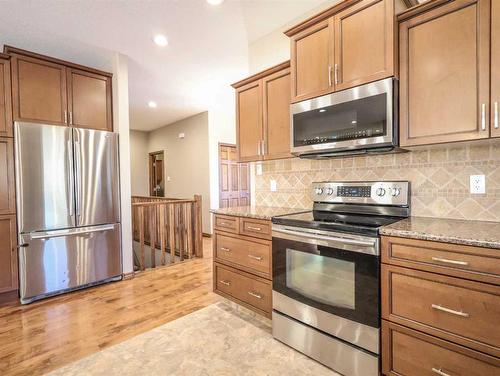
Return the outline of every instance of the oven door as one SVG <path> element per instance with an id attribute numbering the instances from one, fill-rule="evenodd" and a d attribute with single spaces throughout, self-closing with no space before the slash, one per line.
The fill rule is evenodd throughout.
<path id="1" fill-rule="evenodd" d="M 378 354 L 378 335 L 380 324 L 379 297 L 379 239 L 375 237 L 361 236 L 279 225 L 273 225 L 272 251 L 273 255 L 273 309 Z"/>
<path id="2" fill-rule="evenodd" d="M 393 77 L 331 94 L 297 103 L 291 105 L 291 152 L 296 155 L 311 154 L 330 152 L 339 152 L 359 149 L 382 148 L 392 148 L 398 146 L 398 137 L 395 122 L 396 117 L 394 113 L 395 93 L 394 87 L 396 82 Z"/>

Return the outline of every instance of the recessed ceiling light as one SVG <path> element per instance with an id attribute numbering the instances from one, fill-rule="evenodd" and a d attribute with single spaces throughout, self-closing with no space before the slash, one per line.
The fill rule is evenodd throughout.
<path id="1" fill-rule="evenodd" d="M 155 35 L 153 39 L 154 43 L 158 45 L 159 46 L 163 47 L 167 45 L 168 45 L 168 41 L 165 35 L 159 34 L 157 35 Z"/>
<path id="2" fill-rule="evenodd" d="M 206 0 L 208 4 L 213 5 L 221 5 L 219 4 L 223 3 L 224 0 Z"/>
<path id="3" fill-rule="evenodd" d="M 148 103 L 148 107 L 153 108 L 157 108 L 157 103 L 153 101 L 149 101 Z"/>

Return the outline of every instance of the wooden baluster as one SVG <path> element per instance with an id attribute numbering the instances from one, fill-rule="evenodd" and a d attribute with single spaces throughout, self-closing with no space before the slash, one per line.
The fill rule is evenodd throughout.
<path id="1" fill-rule="evenodd" d="M 140 252 L 140 259 L 141 264 L 140 266 L 141 270 L 145 270 L 145 260 L 144 239 L 144 207 L 140 205 L 139 210 L 139 232 Z"/>
<path id="2" fill-rule="evenodd" d="M 165 265 L 165 212 L 165 205 L 160 205 L 159 210 L 159 228 L 160 242 L 161 262 L 161 266 Z"/>
<path id="3" fill-rule="evenodd" d="M 193 240 L 194 240 L 192 228 L 192 211 L 193 203 L 187 203 L 185 206 L 186 225 L 187 241 L 187 256 L 190 260 L 193 256 Z"/>
<path id="4" fill-rule="evenodd" d="M 169 238 L 170 254 L 171 258 L 170 262 L 173 263 L 175 262 L 175 225 L 174 204 L 170 204 L 168 205 L 169 217 Z"/>
<path id="5" fill-rule="evenodd" d="M 179 206 L 178 204 L 179 210 L 179 255 L 180 261 L 184 261 L 185 245 L 185 231 L 184 210 L 184 204 L 180 204 Z"/>
<path id="6" fill-rule="evenodd" d="M 151 261 L 151 267 L 154 268 L 156 267 L 156 213 L 156 205 L 152 206 L 151 205 L 149 209 L 150 227 L 149 231 L 150 235 L 150 241 Z"/>
<path id="7" fill-rule="evenodd" d="M 194 224 L 195 248 L 195 256 L 202 258 L 203 256 L 203 250 L 202 227 L 202 195 L 194 195 L 195 205 Z"/>

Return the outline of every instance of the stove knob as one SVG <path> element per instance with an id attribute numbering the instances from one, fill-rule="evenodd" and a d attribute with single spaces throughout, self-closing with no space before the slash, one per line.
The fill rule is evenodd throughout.
<path id="1" fill-rule="evenodd" d="M 376 194 L 381 197 L 385 195 L 386 191 L 384 188 L 379 188 L 376 190 Z"/>
<path id="2" fill-rule="evenodd" d="M 326 194 L 328 195 L 332 195 L 334 192 L 333 188 L 327 188 L 326 190 Z"/>
<path id="3" fill-rule="evenodd" d="M 315 187 L 315 192 L 317 195 L 321 195 L 323 193 L 323 189 L 319 187 L 317 187 L 316 189 Z"/>
<path id="4" fill-rule="evenodd" d="M 392 196 L 395 197 L 399 196 L 401 192 L 401 189 L 396 187 L 392 189 Z"/>

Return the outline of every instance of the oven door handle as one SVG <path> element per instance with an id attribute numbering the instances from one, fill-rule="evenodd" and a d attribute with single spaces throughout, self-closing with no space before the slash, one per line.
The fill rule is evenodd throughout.
<path id="1" fill-rule="evenodd" d="M 284 233 L 300 237 L 304 237 L 312 239 L 324 240 L 326 241 L 333 242 L 344 243 L 352 245 L 357 245 L 365 247 L 374 247 L 376 244 L 376 240 L 371 241 L 367 241 L 331 236 L 325 236 L 317 234 L 303 232 L 299 232 L 291 230 L 285 229 L 273 229 L 274 232 Z"/>

